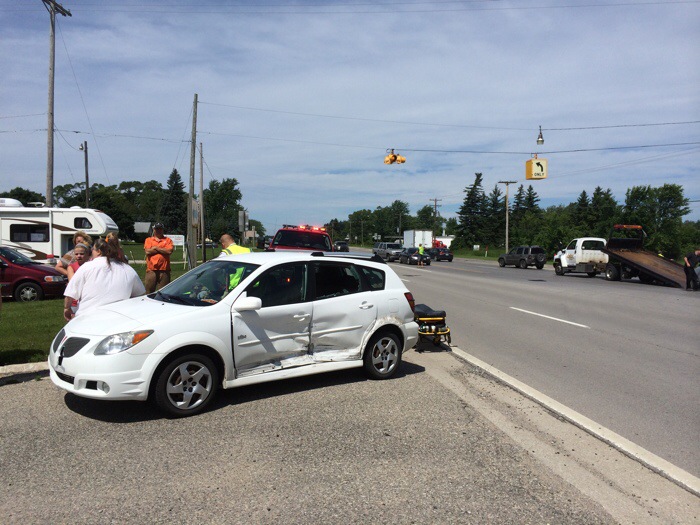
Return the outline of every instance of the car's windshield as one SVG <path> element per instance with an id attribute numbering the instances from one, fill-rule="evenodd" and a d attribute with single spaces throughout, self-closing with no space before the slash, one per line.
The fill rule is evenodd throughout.
<path id="1" fill-rule="evenodd" d="M 33 261 L 27 257 L 13 249 L 9 248 L 2 247 L 0 250 L 0 255 L 11 262 L 15 264 L 22 265 L 31 265 L 36 263 Z"/>
<path id="2" fill-rule="evenodd" d="M 219 301 L 224 297 L 257 268 L 259 265 L 234 261 L 213 260 L 199 266 L 163 288 L 158 292 L 150 297 L 159 300 L 181 304 L 187 304 L 195 306 L 205 306 L 213 304 Z"/>

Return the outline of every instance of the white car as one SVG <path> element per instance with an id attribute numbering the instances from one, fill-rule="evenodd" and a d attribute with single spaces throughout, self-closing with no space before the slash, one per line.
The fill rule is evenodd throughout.
<path id="1" fill-rule="evenodd" d="M 246 253 L 220 257 L 197 267 L 154 294 L 105 305 L 92 313 L 74 318 L 56 335 L 49 353 L 50 378 L 57 386 L 76 395 L 103 400 L 150 400 L 169 415 L 176 417 L 192 415 L 206 409 L 218 387 L 229 388 L 336 370 L 363 367 L 372 378 L 385 379 L 394 375 L 400 366 L 402 354 L 416 344 L 419 330 L 413 316 L 414 298 L 393 270 L 383 263 L 356 256 L 340 257 L 325 252 Z"/>

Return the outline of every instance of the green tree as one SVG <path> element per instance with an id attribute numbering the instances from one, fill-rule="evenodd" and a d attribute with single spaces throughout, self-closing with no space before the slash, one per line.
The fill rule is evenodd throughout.
<path id="1" fill-rule="evenodd" d="M 592 195 L 589 208 L 589 214 L 590 236 L 607 237 L 619 213 L 619 207 L 610 189 L 604 190 L 599 186 L 595 188 Z"/>
<path id="2" fill-rule="evenodd" d="M 240 203 L 242 194 L 238 187 L 238 181 L 234 178 L 220 180 L 212 180 L 204 191 L 205 215 L 205 229 L 209 238 L 218 240 L 222 234 L 228 233 L 239 239 L 241 234 L 238 226 L 239 211 L 243 209 Z"/>
<path id="3" fill-rule="evenodd" d="M 675 258 L 681 256 L 681 235 L 682 217 L 690 213 L 689 202 L 683 193 L 683 187 L 676 184 L 665 184 L 661 187 L 637 186 L 628 189 L 622 216 L 623 221 L 628 224 L 641 224 L 647 234 L 645 245 L 648 249 L 662 253 L 669 257 Z"/>
<path id="4" fill-rule="evenodd" d="M 10 198 L 18 200 L 26 207 L 30 202 L 45 202 L 45 198 L 42 194 L 26 189 L 19 187 L 15 187 L 9 191 L 0 193 L 0 197 L 5 198 Z"/>
<path id="5" fill-rule="evenodd" d="M 495 184 L 493 189 L 486 198 L 485 209 L 484 214 L 485 218 L 483 242 L 486 246 L 495 247 L 504 245 L 505 233 L 505 198 L 503 193 L 498 184 Z"/>
<path id="6" fill-rule="evenodd" d="M 133 239 L 134 235 L 134 218 L 131 212 L 132 208 L 131 204 L 124 194 L 119 191 L 116 185 L 106 186 L 99 184 L 91 185 L 90 200 L 91 198 L 91 207 L 102 210 L 113 219 L 119 228 L 119 234 L 122 239 Z"/>
<path id="7" fill-rule="evenodd" d="M 418 210 L 416 217 L 416 229 L 425 230 L 430 230 L 434 232 L 435 228 L 436 220 L 434 213 L 434 209 L 431 205 L 426 205 Z"/>
<path id="8" fill-rule="evenodd" d="M 162 204 L 161 219 L 164 225 L 166 233 L 175 234 L 186 234 L 187 230 L 187 200 L 188 196 L 184 190 L 184 184 L 177 170 L 173 169 L 167 181 L 167 187 Z"/>
<path id="9" fill-rule="evenodd" d="M 482 173 L 475 173 L 475 179 L 473 184 L 464 189 L 465 197 L 463 203 L 458 212 L 459 224 L 458 234 L 455 240 L 456 247 L 466 247 L 471 246 L 483 237 L 484 215 L 484 211 L 486 200 L 482 186 L 483 177 Z"/>

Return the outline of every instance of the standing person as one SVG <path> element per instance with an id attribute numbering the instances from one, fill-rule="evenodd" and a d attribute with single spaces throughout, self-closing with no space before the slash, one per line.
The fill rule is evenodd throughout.
<path id="1" fill-rule="evenodd" d="M 73 256 L 75 261 L 71 263 L 68 267 L 67 272 L 67 276 L 69 281 L 72 279 L 79 267 L 90 260 L 91 252 L 91 248 L 86 244 L 82 243 L 78 243 L 73 250 Z"/>
<path id="2" fill-rule="evenodd" d="M 251 251 L 249 248 L 243 247 L 235 243 L 234 239 L 231 235 L 227 234 L 223 234 L 220 239 L 220 244 L 222 245 L 223 249 L 219 256 L 243 253 L 250 253 Z"/>
<path id="3" fill-rule="evenodd" d="M 157 287 L 161 288 L 169 283 L 171 274 L 170 257 L 174 249 L 173 241 L 164 235 L 164 227 L 162 223 L 156 223 L 153 227 L 153 236 L 146 239 L 144 246 L 147 264 L 147 269 L 144 281 L 147 294 L 155 291 Z"/>
<path id="4" fill-rule="evenodd" d="M 71 263 L 75 262 L 74 255 L 74 250 L 72 249 L 62 257 L 56 265 L 55 268 L 60 273 L 67 276 L 68 274 L 67 270 Z M 75 246 L 80 243 L 90 246 L 92 243 L 92 238 L 88 234 L 83 231 L 76 231 L 73 237 L 73 245 Z M 88 251 L 88 257 L 91 255 Z"/>
<path id="5" fill-rule="evenodd" d="M 700 249 L 697 249 L 687 254 L 684 259 L 684 267 L 686 278 L 686 290 L 698 290 L 698 277 L 695 271 L 695 268 L 700 261 Z"/>
<path id="6" fill-rule="evenodd" d="M 92 312 L 100 306 L 145 294 L 145 289 L 137 273 L 127 264 L 119 261 L 118 254 L 113 245 L 100 238 L 95 243 L 92 249 L 93 260 L 85 263 L 69 282 L 64 294 L 64 318 L 69 321 L 76 316 L 81 316 Z M 71 306 L 74 300 L 78 302 L 77 311 L 73 312 Z"/>
<path id="7" fill-rule="evenodd" d="M 90 260 L 91 252 L 91 247 L 82 243 L 78 243 L 73 250 L 73 256 L 75 260 L 67 267 L 67 273 L 68 281 L 71 281 L 79 267 Z M 72 300 L 71 307 L 73 313 L 77 312 L 78 300 Z"/>
<path id="8" fill-rule="evenodd" d="M 128 258 L 126 257 L 118 236 L 116 232 L 110 232 L 105 238 L 106 242 L 113 244 L 117 250 L 119 257 L 120 262 L 128 263 Z"/>
<path id="9" fill-rule="evenodd" d="M 424 248 L 422 244 L 419 244 L 418 251 L 419 257 L 418 266 L 424 266 L 423 259 L 424 254 L 425 252 Z"/>

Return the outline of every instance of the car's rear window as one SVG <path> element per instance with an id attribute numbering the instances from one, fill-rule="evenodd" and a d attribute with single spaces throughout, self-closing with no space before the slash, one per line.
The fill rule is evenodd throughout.
<path id="1" fill-rule="evenodd" d="M 359 270 L 365 277 L 369 284 L 371 291 L 383 290 L 385 287 L 385 272 L 378 269 L 361 266 L 359 266 Z"/>
<path id="2" fill-rule="evenodd" d="M 531 249 L 531 253 L 534 254 L 538 254 L 545 253 L 544 249 L 540 247 L 532 247 Z"/>
<path id="3" fill-rule="evenodd" d="M 587 240 L 582 243 L 582 249 L 585 250 L 600 250 L 605 247 L 605 243 L 603 241 L 595 240 Z"/>

